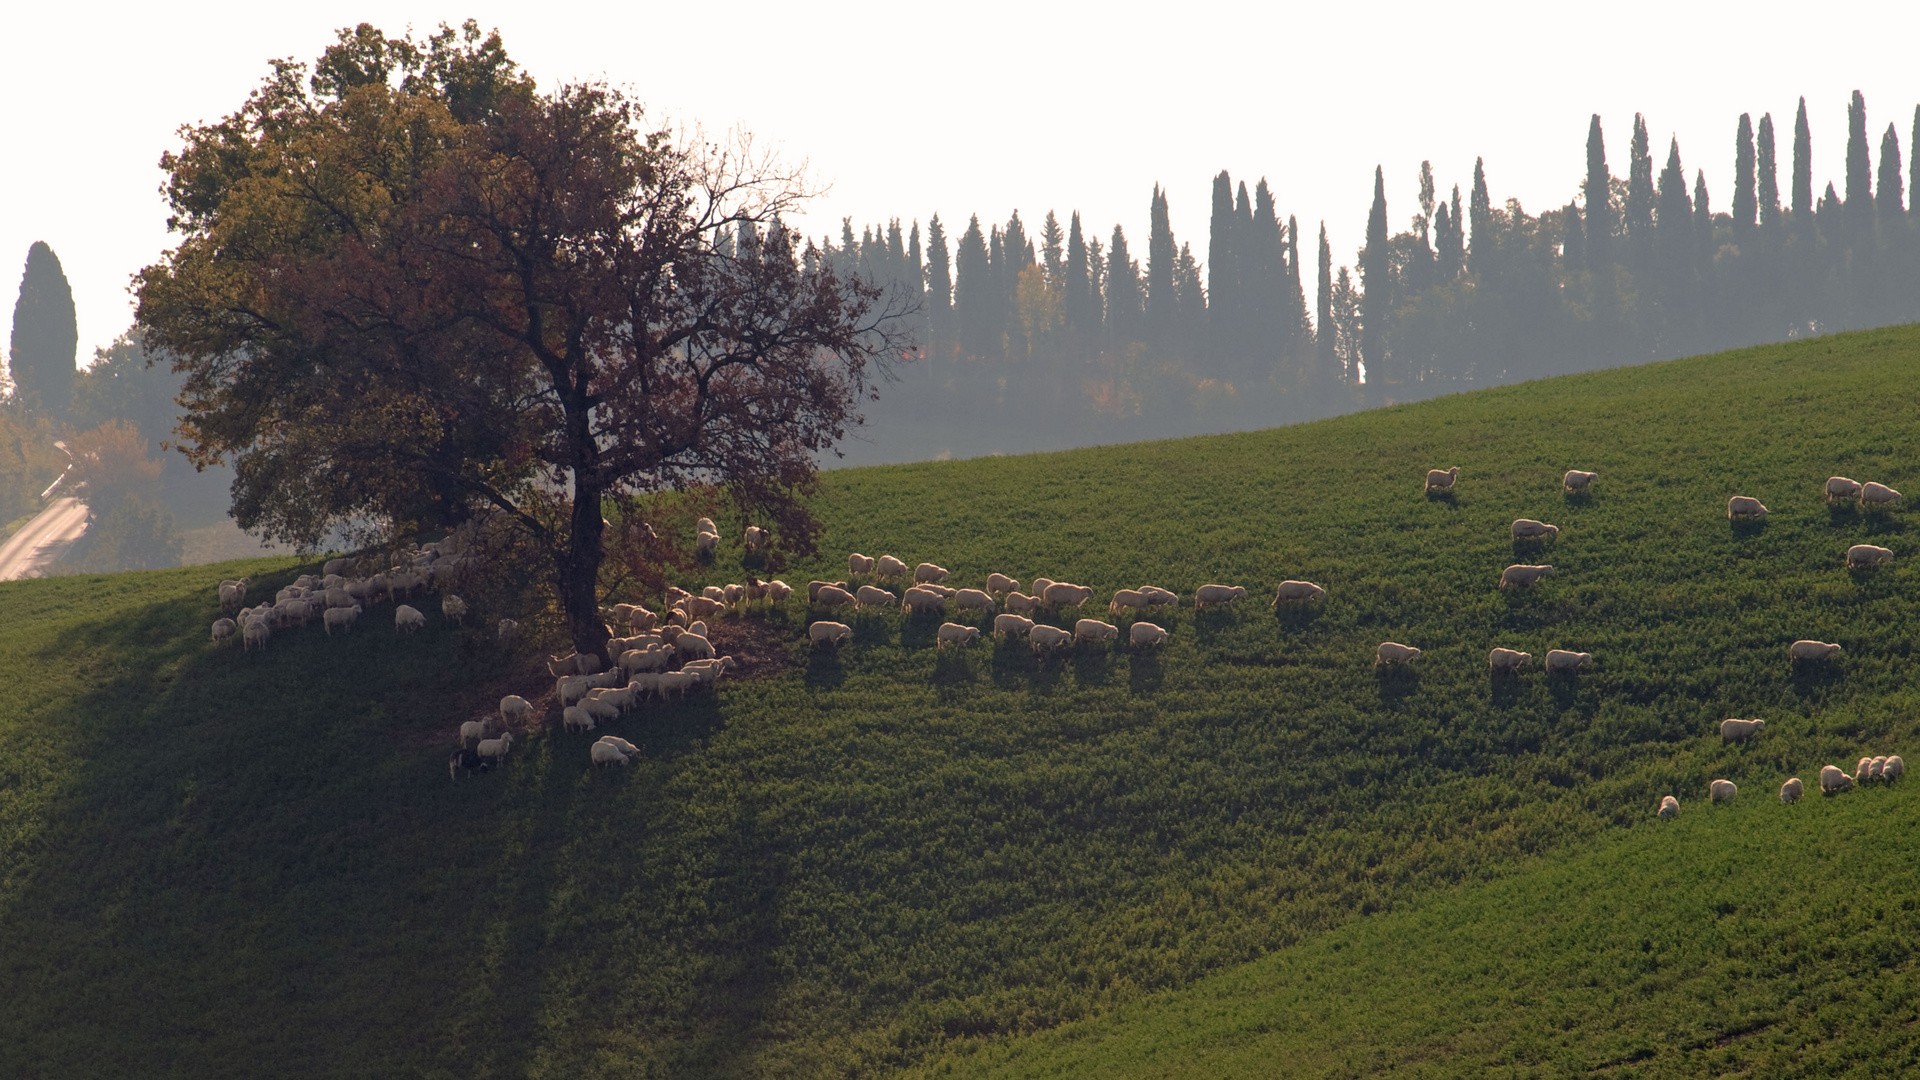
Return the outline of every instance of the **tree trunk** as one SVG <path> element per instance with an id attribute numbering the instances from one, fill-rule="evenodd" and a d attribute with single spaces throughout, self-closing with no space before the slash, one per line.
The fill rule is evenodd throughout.
<path id="1" fill-rule="evenodd" d="M 558 590 L 570 634 L 577 652 L 597 654 L 610 665 L 614 658 L 607 656 L 608 628 L 599 611 L 598 580 L 600 567 L 604 559 L 602 493 L 597 485 L 581 483 L 576 471 L 571 522 L 564 552 L 560 554 L 557 567 Z"/>

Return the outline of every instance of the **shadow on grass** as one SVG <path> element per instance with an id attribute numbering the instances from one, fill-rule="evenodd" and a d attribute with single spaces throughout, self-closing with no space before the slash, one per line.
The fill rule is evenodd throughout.
<path id="1" fill-rule="evenodd" d="M 1131 653 L 1128 658 L 1129 670 L 1129 691 L 1137 695 L 1154 693 L 1160 690 L 1164 681 L 1164 670 L 1158 649 L 1147 649 Z"/>
<path id="2" fill-rule="evenodd" d="M 1817 661 L 1793 661 L 1790 682 L 1797 695 L 1803 698 L 1818 696 L 1828 688 L 1840 682 L 1843 675 L 1842 664 L 1829 660 Z"/>
<path id="3" fill-rule="evenodd" d="M 1273 618 L 1284 629 L 1290 632 L 1298 632 L 1306 630 L 1322 617 L 1325 603 L 1313 601 L 1299 601 L 1297 602 L 1282 602 L 1272 607 Z"/>
<path id="4" fill-rule="evenodd" d="M 954 645 L 944 648 L 936 648 L 934 664 L 930 682 L 937 688 L 950 688 L 971 684 L 977 678 L 967 659 L 967 651 L 971 646 Z"/>
<path id="5" fill-rule="evenodd" d="M 1382 705 L 1389 709 L 1397 709 L 1408 696 L 1418 689 L 1419 683 L 1418 673 L 1411 664 L 1403 663 L 1376 665 L 1374 672 L 1375 681 Z"/>
<path id="6" fill-rule="evenodd" d="M 1836 527 L 1845 527 L 1860 523 L 1861 515 L 1856 503 L 1851 502 L 1828 503 L 1829 524 Z"/>
<path id="7" fill-rule="evenodd" d="M 1764 531 L 1766 526 L 1766 519 L 1739 518 L 1729 519 L 1729 530 L 1734 537 L 1743 539 L 1759 537 Z"/>
<path id="8" fill-rule="evenodd" d="M 1593 496 L 1590 490 L 1575 491 L 1569 492 L 1563 490 L 1563 503 L 1570 508 L 1582 508 L 1591 505 L 1593 501 Z"/>
<path id="9" fill-rule="evenodd" d="M 1203 643 L 1211 642 L 1236 622 L 1235 604 L 1219 604 L 1204 608 L 1193 613 L 1193 629 L 1196 639 Z"/>
<path id="10" fill-rule="evenodd" d="M 1511 545 L 1512 556 L 1515 563 L 1531 565 L 1543 563 L 1543 557 L 1552 545 L 1552 538 L 1543 537 L 1512 538 Z"/>
<path id="11" fill-rule="evenodd" d="M 908 612 L 901 620 L 899 636 L 900 647 L 907 650 L 918 650 L 932 648 L 936 645 L 938 628 L 945 619 L 940 612 Z"/>
<path id="12" fill-rule="evenodd" d="M 1877 508 L 1861 512 L 1860 518 L 1864 533 L 1869 536 L 1883 536 L 1903 534 L 1906 530 L 1904 522 L 1888 510 Z"/>
<path id="13" fill-rule="evenodd" d="M 1429 503 L 1443 503 L 1450 507 L 1457 508 L 1457 499 L 1453 488 L 1444 489 L 1427 489 L 1424 494 Z"/>
<path id="14" fill-rule="evenodd" d="M 1578 703 L 1579 675 L 1577 671 L 1553 671 L 1547 673 L 1546 679 L 1549 692 L 1558 708 L 1563 711 L 1575 708 Z"/>
<path id="15" fill-rule="evenodd" d="M 805 669 L 805 681 L 808 686 L 819 688 L 836 688 L 844 683 L 846 675 L 839 653 L 839 646 L 828 644 L 810 644 Z"/>
<path id="16" fill-rule="evenodd" d="M 1490 669 L 1488 674 L 1490 691 L 1490 700 L 1494 706 L 1502 709 L 1511 708 L 1524 703 L 1527 696 L 1526 689 L 1526 681 L 1524 673 L 1494 671 Z"/>
<path id="17" fill-rule="evenodd" d="M 1113 656 L 1111 648 L 1105 643 L 1076 643 L 1072 647 L 1072 661 L 1077 681 L 1083 686 L 1101 686 L 1106 684 L 1110 676 Z"/>
<path id="18" fill-rule="evenodd" d="M 1004 689 L 1012 689 L 1031 677 L 1038 670 L 1039 663 L 1027 641 L 1021 637 L 1009 636 L 992 640 L 992 653 L 990 667 L 991 676 L 996 685 Z"/>

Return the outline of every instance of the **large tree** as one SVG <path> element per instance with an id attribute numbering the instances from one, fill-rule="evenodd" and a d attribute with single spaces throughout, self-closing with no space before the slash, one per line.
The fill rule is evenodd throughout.
<path id="1" fill-rule="evenodd" d="M 539 544 L 576 648 L 603 652 L 607 633 L 597 611 L 607 501 L 650 490 L 717 484 L 747 513 L 775 521 L 782 545 L 805 552 L 816 530 L 802 503 L 820 455 L 841 438 L 895 347 L 875 287 L 837 277 L 826 261 L 803 266 L 778 218 L 804 195 L 797 180 L 739 142 L 724 147 L 641 127 L 640 109 L 604 85 L 569 85 L 545 94 L 473 23 L 423 40 L 391 39 L 366 24 L 342 34 L 311 71 L 283 61 L 234 115 L 184 132 L 185 147 L 162 158 L 178 247 L 138 276 L 139 318 L 151 344 L 171 351 L 186 378 L 181 433 L 194 462 L 231 459 L 236 467 L 234 514 L 243 527 L 307 544 L 345 517 L 431 528 L 488 509 Z"/>
<path id="2" fill-rule="evenodd" d="M 76 315 L 71 289 L 58 257 L 46 243 L 36 241 L 30 247 L 12 323 L 9 365 L 16 393 L 27 407 L 60 422 L 66 418 L 74 387 L 78 338 Z"/>

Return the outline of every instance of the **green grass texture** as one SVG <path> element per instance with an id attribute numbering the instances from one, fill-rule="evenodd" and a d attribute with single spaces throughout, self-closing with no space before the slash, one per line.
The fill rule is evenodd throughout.
<path id="1" fill-rule="evenodd" d="M 1092 645 L 1040 660 L 1021 644 L 935 650 L 937 619 L 865 614 L 838 651 L 805 646 L 806 604 L 747 617 L 775 635 L 783 670 L 617 723 L 645 756 L 626 771 L 591 771 L 587 735 L 560 733 L 552 713 L 498 773 L 453 783 L 444 768 L 457 725 L 509 692 L 541 692 L 536 657 L 442 626 L 398 640 L 383 606 L 345 641 L 294 629 L 254 656 L 207 641 L 218 579 L 250 570 L 268 592 L 301 571 L 290 559 L 0 586 L 0 971 L 0 1071 L 26 1076 L 799 1077 L 1051 1061 L 1065 1039 L 1276 963 L 1312 968 L 1312 951 L 1429 917 L 1473 925 L 1473 898 L 1601 869 L 1705 827 L 1707 782 L 1733 778 L 1755 845 L 1777 824 L 1859 820 L 1862 845 L 1896 840 L 1903 789 L 1858 792 L 1791 818 L 1768 799 L 1784 777 L 1914 746 L 1915 565 L 1906 512 L 1828 506 L 1820 485 L 1832 473 L 1913 490 L 1920 329 L 1900 327 L 1512 386 L 1270 431 L 1038 455 L 832 472 L 817 497 L 829 554 L 786 577 L 842 579 L 848 550 L 937 562 L 974 587 L 993 571 L 1116 587 L 1245 584 L 1239 606 L 1159 617 L 1173 637 L 1155 653 Z M 1648 1072 L 1708 1068 L 1706 1052 L 1673 1048 L 1720 1024 L 1622 1007 L 1564 1033 L 1542 1013 L 1497 1019 L 1530 1042 L 1511 1068 L 1613 1061 Z M 1304 1070 L 1373 1072 L 1432 1047 L 1431 1068 L 1493 1059 L 1489 1043 L 1430 1014 L 1395 1021 L 1399 983 L 1355 981 L 1366 993 L 1327 1015 L 1324 1039 L 1372 1014 L 1381 1043 Z M 1767 982 L 1731 1002 L 1765 1012 L 1797 975 L 1687 927 L 1687 907 L 1639 931 L 1690 948 L 1677 962 Z M 1859 863 L 1849 907 L 1822 893 L 1791 931 L 1815 956 L 1875 903 L 1905 920 L 1878 854 Z M 1458 1001 L 1503 1002 L 1517 959 L 1453 960 Z M 1813 1005 L 1830 1046 L 1866 1038 L 1883 1014 Z M 1551 562 L 1560 573 L 1529 590 L 1495 588 L 1509 562 Z M 1325 585 L 1326 602 L 1269 608 L 1275 583 L 1293 577 Z M 1842 642 L 1838 663 L 1793 666 L 1786 646 L 1799 637 Z M 1730 715 L 1769 720 L 1755 744 L 1722 748 L 1714 728 Z M 1427 650 L 1410 670 L 1376 671 L 1373 649 L 1387 639 Z M 1592 668 L 1550 678 L 1536 664 L 1553 647 L 1591 651 Z M 716 566 L 688 586 L 745 579 L 733 524 Z M 1485 656 L 1496 645 L 1534 653 L 1532 671 L 1493 679 Z M 1853 573 L 1841 556 L 1859 541 L 1893 548 L 1891 565 Z M 1773 510 L 1764 525 L 1729 524 L 1729 495 L 1757 496 Z M 1517 516 L 1560 525 L 1557 540 L 1517 546 L 1507 531 Z M 1672 792 L 1688 807 L 1676 829 L 1650 830 L 1654 803 Z M 1426 468 L 1462 467 L 1451 497 L 1421 494 Z M 1573 970 L 1592 937 L 1571 936 L 1545 972 Z M 1588 495 L 1560 491 L 1568 467 L 1600 473 Z M 1623 961 L 1591 968 L 1625 996 Z M 1911 961 L 1889 952 L 1881 978 L 1906 979 Z M 1779 1005 L 1781 1033 L 1817 1030 Z M 1677 980 L 1674 1001 L 1711 991 Z"/>

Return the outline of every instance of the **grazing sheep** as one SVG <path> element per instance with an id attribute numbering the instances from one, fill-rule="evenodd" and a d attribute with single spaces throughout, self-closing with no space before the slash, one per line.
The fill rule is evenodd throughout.
<path id="1" fill-rule="evenodd" d="M 223 617 L 214 621 L 211 627 L 211 640 L 217 643 L 224 643 L 236 635 L 237 627 L 232 619 Z"/>
<path id="2" fill-rule="evenodd" d="M 769 545 L 771 538 L 770 530 L 756 526 L 748 526 L 744 533 L 744 542 L 747 551 L 753 552 Z"/>
<path id="3" fill-rule="evenodd" d="M 916 584 L 938 583 L 944 581 L 949 575 L 949 571 L 932 563 L 924 562 L 915 567 L 914 580 Z"/>
<path id="4" fill-rule="evenodd" d="M 344 633 L 350 631 L 362 611 L 361 605 L 355 604 L 349 607 L 328 609 L 323 615 L 323 628 L 329 637 L 336 626 Z"/>
<path id="5" fill-rule="evenodd" d="M 943 598 L 951 600 L 959 590 L 938 584 L 930 583 L 913 587 L 939 594 Z"/>
<path id="6" fill-rule="evenodd" d="M 993 633 L 995 637 L 1003 637 L 1009 635 L 1022 636 L 1028 633 L 1034 626 L 1033 621 L 1020 615 L 1009 613 L 1001 613 L 994 618 Z"/>
<path id="7" fill-rule="evenodd" d="M 694 633 L 685 633 L 675 640 L 675 649 L 681 656 L 688 656 L 698 659 L 711 659 L 717 656 L 717 652 L 709 639 L 703 635 Z"/>
<path id="8" fill-rule="evenodd" d="M 1869 773 L 1869 779 L 1874 780 L 1879 780 L 1883 779 L 1883 772 L 1886 759 L 1885 755 L 1876 755 L 1871 762 Z"/>
<path id="9" fill-rule="evenodd" d="M 968 644 L 976 640 L 980 632 L 979 628 L 951 622 L 941 624 L 936 634 L 937 648 L 944 648 L 948 643 Z"/>
<path id="10" fill-rule="evenodd" d="M 474 750 L 463 748 L 452 752 L 448 762 L 450 779 L 457 780 L 462 773 L 472 776 L 489 769 L 491 763 Z"/>
<path id="11" fill-rule="evenodd" d="M 470 720 L 462 723 L 460 729 L 461 744 L 463 748 L 470 743 L 486 738 L 489 734 L 490 724 L 485 720 Z"/>
<path id="12" fill-rule="evenodd" d="M 416 632 L 426 625 L 426 619 L 423 613 L 409 605 L 401 604 L 395 608 L 395 623 L 396 635 L 403 632 L 410 633 Z"/>
<path id="13" fill-rule="evenodd" d="M 1036 653 L 1046 649 L 1053 649 L 1074 641 L 1074 635 L 1066 630 L 1045 624 L 1034 624 L 1029 631 L 1029 642 Z"/>
<path id="14" fill-rule="evenodd" d="M 588 691 L 593 688 L 589 676 L 579 675 L 572 675 L 559 677 L 555 683 L 555 697 L 563 707 L 571 705 L 582 699 Z"/>
<path id="15" fill-rule="evenodd" d="M 704 556 L 709 556 L 715 553 L 720 538 L 716 532 L 702 531 L 697 534 L 696 545 L 696 554 Z"/>
<path id="16" fill-rule="evenodd" d="M 770 604 L 778 605 L 786 603 L 793 591 L 791 586 L 780 580 L 776 579 L 767 583 L 767 594 Z"/>
<path id="17" fill-rule="evenodd" d="M 687 598 L 682 609 L 689 618 L 699 619 L 722 614 L 727 609 L 724 599 L 715 599 L 704 596 L 695 596 Z"/>
<path id="18" fill-rule="evenodd" d="M 856 606 L 862 610 L 877 607 L 893 607 L 897 602 L 897 597 L 891 591 L 868 585 L 861 585 L 855 595 Z"/>
<path id="19" fill-rule="evenodd" d="M 1723 779 L 1715 779 L 1710 784 L 1710 803 L 1717 803 L 1724 801 L 1730 801 L 1737 795 L 1737 786 L 1731 781 Z"/>
<path id="20" fill-rule="evenodd" d="M 1854 787 L 1854 781 L 1842 770 L 1836 766 L 1830 764 L 1823 767 L 1820 774 L 1820 787 L 1823 795 L 1833 795 Z"/>
<path id="21" fill-rule="evenodd" d="M 1799 777 L 1793 777 L 1782 783 L 1779 792 L 1779 797 L 1782 805 L 1790 805 L 1798 801 L 1803 796 L 1804 786 Z"/>
<path id="22" fill-rule="evenodd" d="M 880 579 L 886 579 L 904 576 L 907 572 L 908 568 L 904 562 L 891 555 L 883 555 L 877 559 L 874 568 L 875 576 Z"/>
<path id="23" fill-rule="evenodd" d="M 1856 497 L 1860 492 L 1862 485 L 1858 482 L 1846 477 L 1834 476 L 1827 479 L 1824 489 L 1827 503 L 1831 503 L 1839 499 Z"/>
<path id="24" fill-rule="evenodd" d="M 1545 659 L 1546 671 L 1558 673 L 1575 673 L 1590 663 L 1591 657 L 1589 653 L 1555 649 L 1547 652 Z"/>
<path id="25" fill-rule="evenodd" d="M 934 611 L 944 613 L 946 605 L 946 597 L 938 592 L 922 587 L 908 588 L 902 599 L 903 606 L 911 613 Z"/>
<path id="26" fill-rule="evenodd" d="M 871 573 L 876 562 L 874 558 L 856 552 L 850 554 L 848 560 L 849 574 L 850 578 L 865 573 Z"/>
<path id="27" fill-rule="evenodd" d="M 1178 594 L 1170 590 L 1150 585 L 1141 585 L 1137 591 L 1141 593 L 1147 599 L 1150 606 L 1176 605 L 1179 600 Z"/>
<path id="28" fill-rule="evenodd" d="M 701 595 L 710 600 L 724 603 L 728 600 L 725 587 L 710 585 L 703 588 Z"/>
<path id="29" fill-rule="evenodd" d="M 1868 544 L 1859 544 L 1848 547 L 1844 564 L 1850 569 L 1877 566 L 1892 559 L 1893 553 L 1890 549 Z"/>
<path id="30" fill-rule="evenodd" d="M 1570 493 L 1585 491 L 1597 477 L 1597 473 L 1577 470 L 1568 470 L 1563 477 L 1563 490 Z"/>
<path id="31" fill-rule="evenodd" d="M 323 564 L 322 573 L 324 577 L 351 575 L 354 571 L 354 559 L 347 557 L 341 557 L 328 560 Z"/>
<path id="32" fill-rule="evenodd" d="M 1881 778 L 1887 782 L 1892 782 L 1900 778 L 1904 771 L 1904 763 L 1900 755 L 1888 755 L 1882 767 Z"/>
<path id="33" fill-rule="evenodd" d="M 815 602 L 821 590 L 828 588 L 838 588 L 844 591 L 848 588 L 848 583 L 843 581 L 839 582 L 820 580 L 816 579 L 809 582 L 807 588 L 809 602 Z"/>
<path id="34" fill-rule="evenodd" d="M 324 590 L 322 594 L 322 600 L 325 607 L 330 608 L 343 608 L 352 606 L 357 602 L 350 592 L 344 587 L 331 587 Z"/>
<path id="35" fill-rule="evenodd" d="M 595 688 L 577 705 L 596 721 L 612 721 L 618 719 L 621 711 L 620 704 L 627 699 L 622 696 L 609 700 L 608 695 L 624 695 L 626 691 L 601 688 Z"/>
<path id="36" fill-rule="evenodd" d="M 1064 582 L 1056 582 L 1048 585 L 1041 595 L 1041 601 L 1052 610 L 1062 607 L 1081 607 L 1091 598 L 1094 592 L 1092 588 Z"/>
<path id="37" fill-rule="evenodd" d="M 1122 589 L 1116 591 L 1109 603 L 1109 614 L 1118 615 L 1123 609 L 1132 609 L 1137 613 L 1153 605 L 1140 590 Z"/>
<path id="38" fill-rule="evenodd" d="M 1042 577 L 1037 577 L 1032 581 L 1029 594 L 1037 600 L 1043 598 L 1046 588 L 1055 583 L 1053 579 Z"/>
<path id="39" fill-rule="evenodd" d="M 1214 584 L 1201 585 L 1196 591 L 1194 608 L 1197 612 L 1210 605 L 1229 604 L 1247 596 L 1247 590 L 1242 586 L 1229 586 Z"/>
<path id="40" fill-rule="evenodd" d="M 576 653 L 564 658 L 550 658 L 546 665 L 551 675 L 558 677 L 569 675 L 591 675 L 601 670 L 602 660 L 598 654 L 590 653 Z"/>
<path id="41" fill-rule="evenodd" d="M 989 574 L 987 580 L 986 591 L 992 594 L 1004 594 L 1020 589 L 1020 581 L 996 572 Z"/>
<path id="42" fill-rule="evenodd" d="M 1862 483 L 1858 497 L 1862 506 L 1887 506 L 1899 501 L 1902 497 L 1899 492 L 1883 484 L 1875 482 Z"/>
<path id="43" fill-rule="evenodd" d="M 1764 520 L 1768 513 L 1767 508 L 1756 499 L 1737 495 L 1730 498 L 1727 505 L 1727 516 L 1730 520 L 1745 519 Z"/>
<path id="44" fill-rule="evenodd" d="M 517 621 L 512 619 L 501 619 L 497 625 L 496 636 L 497 641 L 504 643 L 510 642 L 517 636 L 519 625 Z"/>
<path id="45" fill-rule="evenodd" d="M 1376 649 L 1376 667 L 1399 663 L 1410 663 L 1421 655 L 1422 649 L 1393 642 L 1383 642 Z"/>
<path id="46" fill-rule="evenodd" d="M 1514 520 L 1510 528 L 1511 538 L 1517 540 L 1535 538 L 1557 538 L 1558 527 L 1535 520 L 1522 518 Z"/>
<path id="47" fill-rule="evenodd" d="M 980 610 L 989 615 L 995 614 L 997 610 L 994 600 L 987 592 L 971 588 L 958 590 L 952 598 L 956 610 Z"/>
<path id="48" fill-rule="evenodd" d="M 698 682 L 705 684 L 714 683 L 721 675 L 736 669 L 737 665 L 732 655 L 716 658 L 689 662 L 682 667 L 681 671 L 693 674 Z"/>
<path id="49" fill-rule="evenodd" d="M 857 603 L 855 595 L 844 588 L 836 585 L 829 585 L 821 588 L 815 593 L 813 601 L 816 605 L 824 607 L 853 606 Z"/>
<path id="50" fill-rule="evenodd" d="M 618 736 L 609 734 L 601 736 L 597 742 L 611 745 L 630 755 L 639 755 L 641 751 L 638 746 Z"/>
<path id="51" fill-rule="evenodd" d="M 1128 638 L 1130 646 L 1138 648 L 1156 647 L 1164 643 L 1169 636 L 1167 630 L 1151 622 L 1137 621 L 1130 625 Z"/>
<path id="52" fill-rule="evenodd" d="M 1497 647 L 1489 652 L 1489 669 L 1495 673 L 1516 673 L 1528 665 L 1532 658 L 1529 653 Z"/>
<path id="53" fill-rule="evenodd" d="M 1676 817 L 1679 811 L 1679 803 L 1675 797 L 1669 795 L 1664 797 L 1659 804 L 1657 814 L 1660 820 L 1671 820 Z"/>
<path id="54" fill-rule="evenodd" d="M 1460 471 L 1458 465 L 1445 470 L 1429 470 L 1426 475 L 1425 492 L 1442 491 L 1451 491 Z"/>
<path id="55" fill-rule="evenodd" d="M 593 730 L 596 726 L 596 719 L 590 711 L 581 705 L 568 705 L 562 709 L 562 722 L 564 730 L 576 730 L 586 731 Z"/>
<path id="56" fill-rule="evenodd" d="M 808 631 L 810 642 L 817 645 L 821 643 L 836 644 L 852 637 L 852 628 L 842 623 L 827 621 L 817 621 L 810 625 Z"/>
<path id="57" fill-rule="evenodd" d="M 1503 570 L 1498 587 L 1504 589 L 1510 586 L 1523 587 L 1531 586 L 1542 578 L 1554 575 L 1555 569 L 1550 565 L 1516 565 L 1509 566 Z"/>
<path id="58" fill-rule="evenodd" d="M 1722 721 L 1719 728 L 1723 743 L 1744 742 L 1765 729 L 1766 721 L 1758 719 L 1738 719 L 1730 718 Z"/>
<path id="59" fill-rule="evenodd" d="M 510 731 L 496 738 L 481 741 L 476 748 L 477 752 L 482 759 L 488 759 L 494 762 L 502 762 L 507 755 L 515 738 Z"/>
<path id="60" fill-rule="evenodd" d="M 1838 643 L 1827 643 L 1804 639 L 1793 642 L 1790 646 L 1790 659 L 1795 662 L 1814 662 L 1825 661 L 1844 652 Z"/>
<path id="61" fill-rule="evenodd" d="M 723 602 L 729 607 L 737 607 L 747 594 L 746 586 L 734 582 L 723 586 Z"/>
<path id="62" fill-rule="evenodd" d="M 1073 634 L 1075 641 L 1105 641 L 1117 639 L 1119 631 L 1115 625 L 1094 619 L 1083 618 L 1077 621 Z"/>
<path id="63" fill-rule="evenodd" d="M 656 676 L 659 694 L 664 699 L 669 692 L 677 692 L 683 700 L 688 690 L 699 684 L 699 678 L 696 673 L 684 670 L 676 672 L 663 672 Z"/>
<path id="64" fill-rule="evenodd" d="M 610 743 L 596 741 L 590 748 L 590 762 L 596 767 L 604 765 L 618 764 L 624 766 L 629 763 L 629 756 L 619 747 Z"/>
<path id="65" fill-rule="evenodd" d="M 1858 760 L 1852 779 L 1857 783 L 1865 783 L 1873 778 L 1871 770 L 1872 758 L 1868 757 L 1863 757 Z"/>
<path id="66" fill-rule="evenodd" d="M 1040 599 L 1027 595 L 1016 590 L 1008 593 L 1005 598 L 1005 605 L 1008 612 L 1023 613 L 1030 613 L 1037 610 L 1041 605 Z"/>
<path id="67" fill-rule="evenodd" d="M 256 647 L 264 649 L 271 635 L 272 624 L 265 617 L 256 617 L 246 621 L 242 630 L 243 652 Z"/>
<path id="68" fill-rule="evenodd" d="M 531 718 L 534 710 L 530 702 L 518 695 L 507 695 L 500 700 L 498 710 L 504 726 L 509 726 L 516 720 L 527 720 Z"/>
<path id="69" fill-rule="evenodd" d="M 1324 600 L 1327 592 L 1320 586 L 1310 582 L 1289 580 L 1279 584 L 1275 598 L 1270 606 L 1277 607 L 1282 603 L 1300 601 Z"/>
<path id="70" fill-rule="evenodd" d="M 717 526 L 711 518 L 705 517 L 700 517 L 696 523 L 697 530 L 717 533 Z"/>

